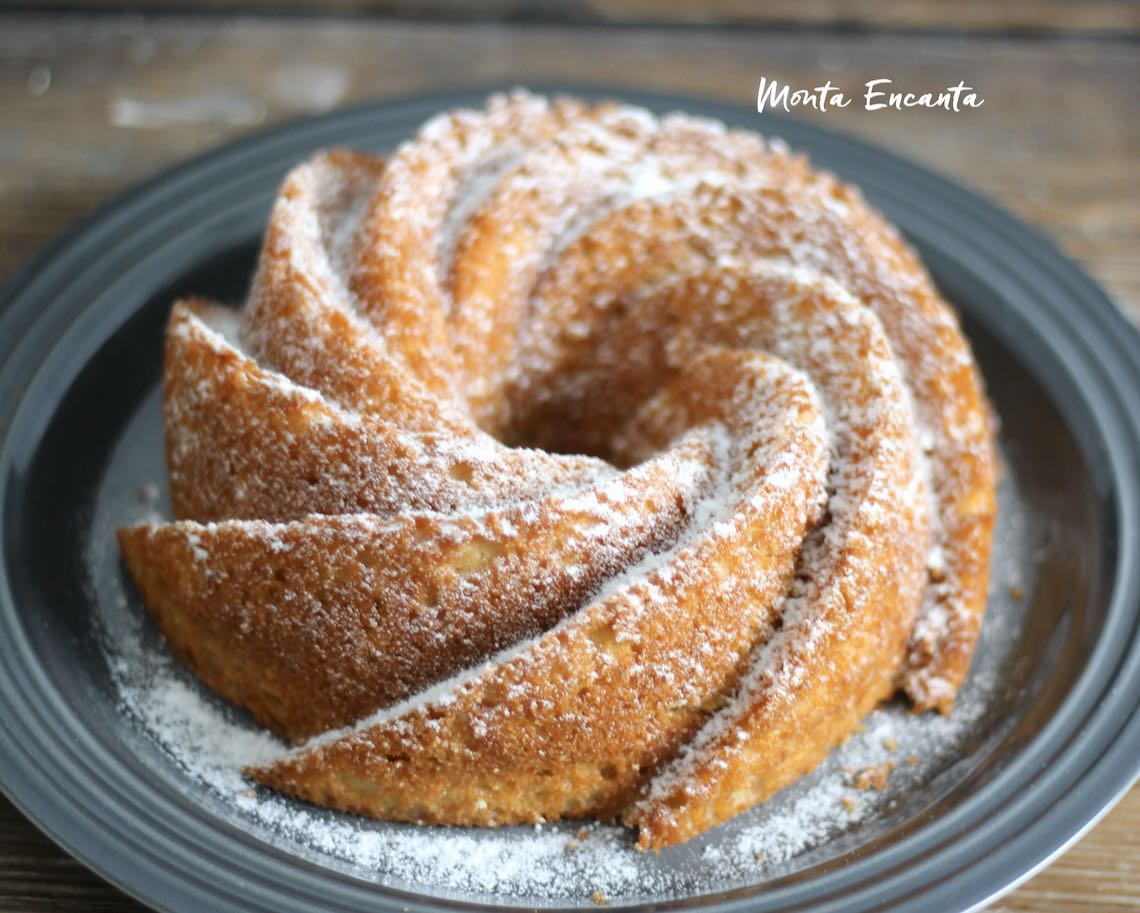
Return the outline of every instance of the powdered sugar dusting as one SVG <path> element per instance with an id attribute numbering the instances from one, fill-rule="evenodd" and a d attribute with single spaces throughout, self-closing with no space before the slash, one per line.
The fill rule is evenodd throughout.
<path id="1" fill-rule="evenodd" d="M 168 331 L 165 416 L 174 522 L 123 526 L 123 558 L 159 628 L 203 680 L 298 748 L 249 729 L 240 713 L 210 700 L 153 644 L 124 601 L 107 625 L 125 709 L 200 786 L 265 835 L 329 863 L 416 887 L 527 899 L 577 899 L 584 878 L 609 898 L 709 891 L 801 864 L 822 841 L 886 809 L 870 794 L 921 772 L 927 752 L 896 760 L 897 744 L 943 727 L 932 762 L 943 765 L 989 706 L 986 696 L 944 722 L 879 710 L 869 724 L 882 750 L 856 735 L 804 783 L 667 857 L 631 856 L 626 832 L 598 825 L 581 837 L 559 823 L 481 833 L 380 824 L 299 805 L 284 794 L 394 820 L 496 824 L 589 815 L 637 824 L 643 846 L 684 842 L 766 798 L 852 729 L 902 681 L 917 704 L 947 707 L 966 670 L 981 614 L 992 511 L 992 457 L 985 402 L 954 318 L 898 235 L 851 190 L 762 138 L 701 119 L 515 93 L 433 119 L 387 161 L 343 151 L 321 154 L 291 173 L 274 208 L 250 298 L 240 317 L 200 301 L 177 306 Z"/>
<path id="2" fill-rule="evenodd" d="M 172 658 L 131 601 L 104 608 L 107 656 L 126 711 L 137 720 L 142 733 L 205 794 L 204 800 L 218 815 L 280 847 L 365 880 L 439 896 L 517 904 L 586 903 L 597 889 L 617 903 L 709 893 L 764 881 L 832 857 L 879 835 L 914 810 L 914 798 L 957 783 L 1000 737 L 1005 727 L 994 716 L 1002 697 L 1008 662 L 1023 605 L 1008 598 L 1008 580 L 1024 581 L 1031 550 L 1025 516 L 1013 491 L 1003 493 L 990 605 L 975 665 L 951 716 L 915 715 L 899 704 L 878 711 L 815 772 L 761 806 L 684 847 L 649 855 L 636 851 L 628 829 L 575 822 L 494 829 L 427 827 L 370 821 L 314 808 L 259 788 L 241 775 L 244 765 L 281 757 L 288 748 L 211 694 Z M 885 789 L 877 791 L 854 786 L 862 770 L 893 762 Z M 103 538 L 104 573 L 116 577 L 113 553 Z M 126 519 L 145 516 L 141 504 Z M 974 753 L 963 768 L 963 748 Z"/>
<path id="3" fill-rule="evenodd" d="M 159 769 L 175 768 L 186 789 L 216 816 L 288 852 L 363 880 L 433 896 L 518 905 L 587 904 L 596 890 L 616 903 L 663 900 L 764 882 L 835 857 L 885 833 L 966 777 L 1000 739 L 1007 727 L 1001 715 L 1010 687 L 1008 675 L 1026 602 L 1009 598 L 1010 580 L 1032 592 L 1036 554 L 1030 523 L 1016 490 L 1009 483 L 1002 489 L 992 588 L 983 634 L 972 671 L 950 716 L 915 715 L 898 703 L 876 712 L 813 773 L 768 802 L 687 845 L 652 855 L 633 850 L 633 832 L 619 827 L 575 822 L 494 829 L 429 827 L 372 821 L 315 808 L 256 786 L 241 774 L 243 766 L 284 756 L 289 749 L 208 690 L 175 661 L 134 598 L 128 598 L 111 531 L 122 522 L 154 521 L 168 506 L 137 498 L 138 482 L 162 465 L 159 441 L 152 434 L 129 429 L 108 465 L 107 499 L 91 522 L 90 563 L 95 591 L 115 594 L 96 602 L 108 664 L 125 712 L 137 722 L 141 742 L 136 751 Z M 862 771 L 893 762 L 884 790 L 859 789 L 854 785 Z M 134 425 L 156 428 L 161 404 L 154 396 Z M 149 441 L 156 452 L 147 461 L 134 442 Z"/>

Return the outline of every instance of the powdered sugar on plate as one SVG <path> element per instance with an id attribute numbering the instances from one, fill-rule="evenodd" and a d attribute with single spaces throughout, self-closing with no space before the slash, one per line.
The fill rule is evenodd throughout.
<path id="1" fill-rule="evenodd" d="M 523 905 L 590 904 L 595 893 L 614 903 L 668 899 L 764 882 L 837 858 L 889 833 L 952 789 L 982 761 L 1009 726 L 1002 717 L 1013 697 L 1009 672 L 1026 603 L 1010 596 L 1011 582 L 1031 591 L 1034 548 L 1024 507 L 1011 480 L 1002 487 L 989 608 L 974 668 L 951 716 L 913 715 L 902 703 L 879 710 L 817 770 L 760 807 L 687 844 L 655 855 L 633 850 L 633 832 L 618 827 L 574 822 L 492 830 L 416 826 L 367 820 L 308 806 L 256 786 L 240 773 L 244 765 L 264 763 L 288 751 L 286 746 L 207 690 L 173 658 L 131 592 L 120 569 L 113 531 L 119 525 L 169 513 L 166 503 L 138 496 L 140 479 L 152 479 L 162 460 L 159 437 L 126 433 L 121 441 L 155 440 L 154 454 L 124 447 L 109 460 L 107 490 L 122 493 L 97 503 L 92 523 L 89 558 L 108 663 L 124 712 L 137 723 L 140 751 L 213 815 L 297 856 L 368 881 L 421 894 Z M 154 427 L 161 407 L 157 390 L 133 422 Z"/>

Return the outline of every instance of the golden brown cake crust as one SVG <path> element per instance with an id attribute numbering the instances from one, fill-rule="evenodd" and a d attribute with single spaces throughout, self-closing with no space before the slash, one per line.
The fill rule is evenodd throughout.
<path id="1" fill-rule="evenodd" d="M 682 378 L 648 401 L 634 421 L 638 443 L 670 437 L 677 431 L 682 473 L 710 469 L 725 505 L 715 521 L 681 538 L 665 563 L 651 556 L 644 574 L 616 577 L 578 613 L 511 657 L 500 659 L 462 683 L 446 701 L 391 715 L 256 773 L 260 781 L 316 801 L 399 820 L 492 824 L 583 816 L 614 817 L 629 804 L 646 776 L 694 732 L 704 714 L 731 686 L 780 594 L 792 579 L 795 553 L 822 503 L 826 457 L 819 408 L 802 378 L 761 355 L 720 350 L 701 358 Z M 706 430 L 713 421 L 727 423 L 732 435 L 727 448 Z M 778 466 L 790 476 L 787 482 L 767 470 Z M 739 414 L 722 414 L 738 401 L 744 407 Z"/>
<path id="2" fill-rule="evenodd" d="M 899 234 L 852 190 L 775 143 L 707 120 L 516 93 L 434 119 L 386 160 L 344 151 L 320 154 L 288 175 L 273 210 L 249 298 L 240 313 L 197 300 L 175 305 L 166 340 L 165 422 L 174 522 L 121 529 L 123 558 L 151 615 L 175 650 L 206 683 L 298 746 L 282 759 L 249 772 L 259 782 L 328 807 L 404 821 L 490 825 L 592 815 L 636 825 L 641 847 L 667 847 L 723 822 L 808 771 L 878 703 L 901 687 L 918 707 L 949 711 L 981 628 L 995 508 L 992 424 L 979 376 L 955 317 Z"/>

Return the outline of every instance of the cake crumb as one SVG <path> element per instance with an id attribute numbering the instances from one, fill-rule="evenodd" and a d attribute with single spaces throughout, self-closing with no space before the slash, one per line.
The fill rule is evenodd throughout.
<path id="1" fill-rule="evenodd" d="M 915 755 L 911 755 L 906 758 L 906 762 L 908 766 L 913 767 L 918 764 L 919 758 Z"/>
<path id="2" fill-rule="evenodd" d="M 570 840 L 565 843 L 564 847 L 564 851 L 568 853 L 574 852 L 578 849 L 579 845 L 576 840 Z"/>
<path id="3" fill-rule="evenodd" d="M 766 855 L 762 852 L 757 852 L 754 857 L 756 861 L 762 863 L 766 861 Z"/>
<path id="4" fill-rule="evenodd" d="M 860 771 L 856 777 L 853 784 L 856 789 L 880 791 L 886 788 L 890 774 L 895 768 L 895 763 L 890 761 L 870 766 Z"/>
<path id="5" fill-rule="evenodd" d="M 897 751 L 898 747 L 898 742 L 893 736 L 886 736 L 882 741 L 882 745 L 887 751 L 892 752 Z"/>
<path id="6" fill-rule="evenodd" d="M 844 808 L 849 814 L 855 814 L 858 809 L 858 803 L 856 799 L 851 796 L 844 796 L 841 801 Z"/>
<path id="7" fill-rule="evenodd" d="M 599 890 L 595 890 L 590 897 L 595 905 L 607 905 L 610 901 L 608 896 L 603 892 Z"/>
<path id="8" fill-rule="evenodd" d="M 589 832 L 587 828 L 580 828 L 575 835 L 575 839 L 578 841 L 585 841 L 589 836 Z"/>
<path id="9" fill-rule="evenodd" d="M 1023 587 L 1017 584 L 1014 584 L 1009 587 L 1009 593 L 1012 599 L 1020 603 L 1025 597 L 1025 592 Z"/>

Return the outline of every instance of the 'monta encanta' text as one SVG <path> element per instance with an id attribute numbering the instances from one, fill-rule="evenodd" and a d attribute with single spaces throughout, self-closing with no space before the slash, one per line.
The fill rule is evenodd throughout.
<path id="1" fill-rule="evenodd" d="M 861 96 L 865 111 L 900 110 L 915 108 L 942 109 L 953 112 L 984 105 L 984 100 L 973 87 L 962 82 L 936 91 L 922 92 L 896 91 L 891 79 L 881 78 L 866 82 Z M 833 108 L 847 108 L 854 99 L 830 81 L 810 89 L 794 89 L 789 85 L 761 77 L 757 93 L 757 112 L 762 114 L 765 110 L 777 109 L 789 112 L 797 108 L 807 108 L 824 112 Z"/>

